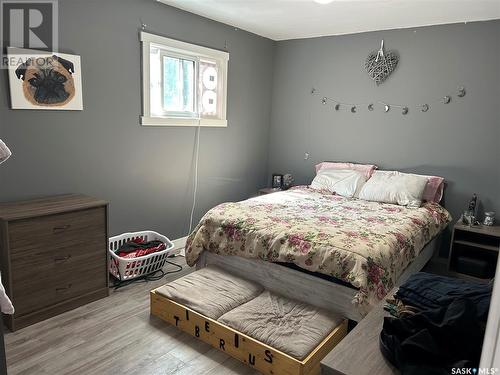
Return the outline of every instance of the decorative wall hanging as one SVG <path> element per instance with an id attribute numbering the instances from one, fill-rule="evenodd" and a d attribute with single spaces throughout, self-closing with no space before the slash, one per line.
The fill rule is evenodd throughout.
<path id="1" fill-rule="evenodd" d="M 399 55 L 394 51 L 384 51 L 384 40 L 382 40 L 380 49 L 378 51 L 374 51 L 369 54 L 365 62 L 365 68 L 367 72 L 371 79 L 375 81 L 377 85 L 385 81 L 389 76 L 396 68 L 399 61 Z"/>
<path id="2" fill-rule="evenodd" d="M 14 65 L 9 67 L 9 78 L 12 109 L 68 110 L 83 110 L 82 89 L 82 82 L 80 56 L 61 53 L 53 53 L 15 48 L 8 48 L 8 55 L 9 61 L 16 61 Z"/>
<path id="3" fill-rule="evenodd" d="M 329 102 L 334 103 L 333 107 L 335 111 L 339 111 L 343 109 L 351 112 L 352 113 L 357 113 L 359 108 L 367 108 L 370 112 L 375 110 L 375 105 L 373 102 L 367 103 L 351 103 L 343 102 L 333 98 L 322 95 L 321 103 L 326 106 Z M 430 104 L 419 104 L 412 106 L 405 104 L 400 104 L 388 103 L 383 101 L 379 101 L 376 103 L 380 104 L 384 112 L 389 112 L 393 108 L 400 108 L 403 115 L 407 115 L 411 112 L 409 107 L 413 107 L 422 112 L 428 112 L 430 108 Z M 447 95 L 437 100 L 438 101 L 445 104 L 449 104 L 452 100 L 452 95 Z M 459 86 L 457 93 L 457 97 L 463 98 L 466 94 L 466 90 L 463 86 Z M 310 91 L 311 95 L 319 95 L 319 92 L 314 88 Z"/>

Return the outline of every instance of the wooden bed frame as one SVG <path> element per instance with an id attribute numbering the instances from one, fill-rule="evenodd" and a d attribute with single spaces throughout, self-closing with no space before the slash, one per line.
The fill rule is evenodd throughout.
<path id="1" fill-rule="evenodd" d="M 236 256 L 223 256 L 211 253 L 205 250 L 200 256 L 197 263 L 197 269 L 211 265 L 215 265 L 229 272 L 259 283 L 266 289 L 290 298 L 342 314 L 346 318 L 359 322 L 363 317 L 352 302 L 357 290 L 349 287 L 337 284 L 309 274 L 276 264 L 255 259 L 249 259 Z M 421 270 L 434 255 L 438 244 L 439 234 L 428 243 L 421 252 L 410 264 L 396 282 L 396 286 L 401 285 L 413 274 Z"/>

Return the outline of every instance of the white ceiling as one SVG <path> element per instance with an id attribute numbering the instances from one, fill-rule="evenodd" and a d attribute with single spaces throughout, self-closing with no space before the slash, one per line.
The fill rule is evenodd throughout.
<path id="1" fill-rule="evenodd" d="M 453 23 L 469 21 L 500 19 L 500 0 L 333 0 L 330 4 L 322 5 L 310 0 L 159 0 L 160 2 L 275 40 L 281 40 L 356 33 L 370 31 Z"/>

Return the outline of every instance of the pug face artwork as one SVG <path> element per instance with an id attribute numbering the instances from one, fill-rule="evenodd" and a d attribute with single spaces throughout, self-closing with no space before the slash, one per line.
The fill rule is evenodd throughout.
<path id="1" fill-rule="evenodd" d="M 23 92 L 26 99 L 34 105 L 53 106 L 63 106 L 73 98 L 75 93 L 74 81 L 72 75 L 74 72 L 74 66 L 72 62 L 61 58 L 55 55 L 47 57 L 38 57 L 34 59 L 30 58 L 24 63 L 19 66 L 15 71 L 17 78 L 23 80 Z"/>
<path id="2" fill-rule="evenodd" d="M 11 90 L 12 109 L 44 109 L 67 110 L 79 110 L 83 109 L 81 88 L 80 57 L 75 55 L 42 53 L 30 53 L 37 51 L 23 50 L 23 54 L 9 55 L 10 62 L 9 79 Z"/>

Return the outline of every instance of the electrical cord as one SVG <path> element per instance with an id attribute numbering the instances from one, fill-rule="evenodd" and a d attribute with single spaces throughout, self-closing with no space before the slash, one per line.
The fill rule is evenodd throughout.
<path id="1" fill-rule="evenodd" d="M 201 128 L 200 124 L 200 120 L 198 120 L 198 126 L 196 132 L 195 156 L 195 165 L 194 178 L 193 199 L 193 203 L 191 208 L 190 219 L 189 230 L 188 234 L 192 233 L 193 223 L 194 212 L 195 210 L 197 197 L 198 183 L 198 170 L 199 156 L 200 136 Z"/>
<path id="2" fill-rule="evenodd" d="M 179 272 L 184 268 L 177 264 L 172 262 L 166 261 L 166 263 L 173 265 L 177 267 L 175 271 L 166 272 L 161 269 L 157 271 L 150 274 L 141 276 L 137 278 L 131 280 L 127 280 L 123 281 L 116 279 L 110 287 L 116 290 L 134 283 L 141 282 L 148 282 L 161 280 L 164 277 L 169 274 Z M 189 235 L 192 231 L 194 214 L 197 200 L 198 180 L 199 149 L 200 145 L 201 119 L 198 119 L 198 125 L 196 129 L 195 154 L 195 168 L 194 172 L 193 193 L 193 201 L 190 214 Z"/>
<path id="3" fill-rule="evenodd" d="M 182 271 L 183 267 L 175 263 L 168 261 L 165 262 L 178 268 L 173 271 L 166 272 L 161 269 L 157 271 L 150 274 L 141 276 L 135 279 L 122 281 L 117 279 L 115 279 L 113 283 L 109 288 L 113 288 L 115 291 L 121 288 L 135 283 L 142 282 L 147 282 L 158 281 L 167 275 L 175 273 Z"/>

